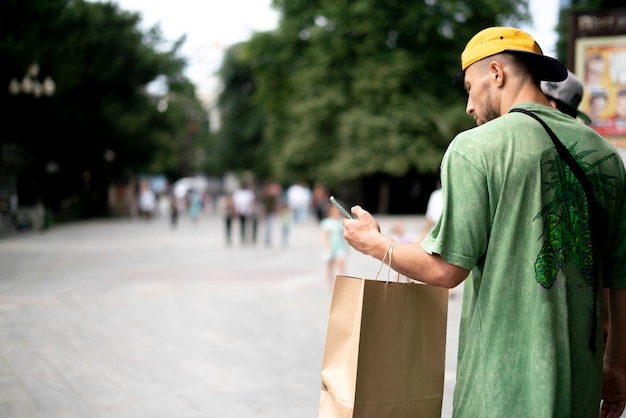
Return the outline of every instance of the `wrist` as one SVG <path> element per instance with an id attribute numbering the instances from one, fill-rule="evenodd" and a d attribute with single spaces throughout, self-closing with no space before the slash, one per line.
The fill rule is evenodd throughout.
<path id="1" fill-rule="evenodd" d="M 375 245 L 371 255 L 379 260 L 383 261 L 386 255 L 388 258 L 388 253 L 392 245 L 397 244 L 397 242 L 391 238 L 380 235 L 380 239 Z"/>
<path id="2" fill-rule="evenodd" d="M 626 362 L 622 361 L 621 362 L 617 361 L 613 361 L 613 360 L 609 358 L 605 358 L 603 362 L 603 365 L 610 368 L 615 369 L 621 369 L 626 370 Z"/>

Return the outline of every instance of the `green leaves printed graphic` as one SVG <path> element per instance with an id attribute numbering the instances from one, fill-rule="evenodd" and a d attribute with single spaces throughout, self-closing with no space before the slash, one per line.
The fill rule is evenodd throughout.
<path id="1" fill-rule="evenodd" d="M 585 194 L 576 177 L 564 161 L 559 156 L 544 163 L 550 176 L 549 180 L 544 183 L 544 193 L 553 192 L 553 199 L 543 207 L 533 220 L 544 219 L 544 227 L 542 235 L 544 242 L 535 262 L 535 276 L 538 283 L 545 288 L 551 288 L 556 280 L 558 272 L 565 269 L 566 264 L 570 264 L 577 269 L 582 271 L 586 283 L 591 286 L 592 250 L 588 220 L 588 209 Z M 614 199 L 615 177 L 597 173 L 589 172 L 615 155 L 609 154 L 591 164 L 587 163 L 582 159 L 596 151 L 590 150 L 575 153 L 575 143 L 568 150 L 587 175 L 598 200 Z"/>

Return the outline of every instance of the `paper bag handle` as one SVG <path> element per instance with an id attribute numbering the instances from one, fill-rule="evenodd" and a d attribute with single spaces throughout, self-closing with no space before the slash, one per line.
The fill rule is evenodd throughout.
<path id="1" fill-rule="evenodd" d="M 382 260 L 381 259 L 381 264 L 379 269 L 376 275 L 375 280 L 378 280 L 378 278 L 388 256 L 389 263 L 388 261 L 388 264 L 389 268 L 388 269 L 387 278 L 386 282 L 388 283 L 390 280 L 390 273 L 392 269 L 391 267 L 393 250 L 395 246 L 397 243 L 397 241 L 392 241 L 387 248 Z M 398 276 L 398 282 L 399 280 L 399 274 Z"/>

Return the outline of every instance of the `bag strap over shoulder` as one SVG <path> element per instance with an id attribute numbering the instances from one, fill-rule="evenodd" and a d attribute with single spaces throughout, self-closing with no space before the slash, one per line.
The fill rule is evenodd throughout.
<path id="1" fill-rule="evenodd" d="M 510 110 L 510 112 L 514 112 L 523 113 L 533 118 L 541 124 L 549 135 L 557 150 L 562 160 L 566 162 L 581 185 L 587 197 L 590 206 L 594 206 L 598 204 L 594 194 L 592 186 L 582 167 L 578 164 L 574 158 L 548 125 L 534 113 L 522 108 L 515 108 Z"/>

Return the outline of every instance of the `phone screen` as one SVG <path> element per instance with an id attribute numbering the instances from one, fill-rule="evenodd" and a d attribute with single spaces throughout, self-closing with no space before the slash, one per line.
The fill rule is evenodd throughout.
<path id="1" fill-rule="evenodd" d="M 352 219 L 357 219 L 357 217 L 348 211 L 343 204 L 339 201 L 333 196 L 330 197 L 330 202 L 337 207 L 342 214 L 347 218 Z"/>

